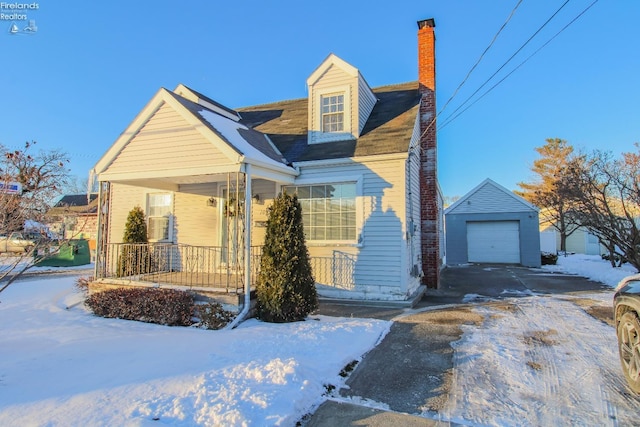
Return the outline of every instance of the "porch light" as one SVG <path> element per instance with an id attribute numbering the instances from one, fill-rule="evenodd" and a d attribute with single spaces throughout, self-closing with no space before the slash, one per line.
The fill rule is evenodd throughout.
<path id="1" fill-rule="evenodd" d="M 212 207 L 216 207 L 217 205 L 217 201 L 214 197 L 210 197 L 207 201 L 207 206 Z"/>
<path id="2" fill-rule="evenodd" d="M 260 202 L 260 195 L 256 193 L 256 194 L 253 195 L 253 199 L 256 203 Z"/>

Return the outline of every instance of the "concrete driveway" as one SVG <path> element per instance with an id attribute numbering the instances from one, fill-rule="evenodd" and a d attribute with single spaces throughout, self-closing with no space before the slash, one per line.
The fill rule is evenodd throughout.
<path id="1" fill-rule="evenodd" d="M 416 308 L 427 307 L 448 304 L 458 304 L 468 302 L 509 297 L 528 296 L 535 294 L 554 294 L 586 291 L 605 290 L 610 288 L 602 283 L 591 281 L 583 277 L 561 273 L 553 273 L 543 269 L 539 269 L 508 265 L 492 265 L 466 264 L 458 266 L 446 267 L 441 274 L 441 287 L 436 290 L 429 290 Z"/>
<path id="2" fill-rule="evenodd" d="M 383 341 L 363 358 L 346 382 L 347 388 L 338 391 L 336 400 L 328 400 L 303 424 L 309 426 L 344 426 L 355 425 L 382 426 L 386 425 L 423 426 L 454 425 L 449 422 L 437 421 L 437 413 L 447 403 L 453 368 L 453 350 L 451 343 L 458 340 L 462 333 L 460 324 L 481 324 L 483 318 L 471 310 L 474 304 L 489 301 L 499 305 L 502 298 L 524 297 L 535 294 L 583 292 L 610 289 L 604 285 L 578 276 L 550 273 L 545 270 L 503 265 L 465 265 L 447 268 L 442 272 L 440 290 L 429 290 L 414 310 L 405 311 L 399 308 L 361 307 L 321 303 L 319 313 L 329 315 L 370 317 L 394 321 L 390 331 Z M 433 419 L 411 415 L 433 413 Z M 376 403 L 359 405 L 359 401 Z"/>

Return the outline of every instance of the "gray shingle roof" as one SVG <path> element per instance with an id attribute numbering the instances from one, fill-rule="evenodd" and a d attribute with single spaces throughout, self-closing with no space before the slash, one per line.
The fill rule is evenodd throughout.
<path id="1" fill-rule="evenodd" d="M 417 81 L 403 84 L 379 87 L 372 89 L 378 100 L 358 140 L 338 141 L 316 144 L 308 144 L 307 134 L 308 128 L 308 99 L 297 99 L 237 109 L 242 117 L 241 123 L 267 134 L 288 162 L 296 162 L 358 156 L 407 152 L 415 123 L 420 98 Z"/>
<path id="2" fill-rule="evenodd" d="M 87 199 L 87 194 L 74 194 L 72 195 L 65 195 L 56 203 L 54 207 L 70 207 L 74 206 L 79 207 L 84 207 L 88 206 Z M 91 193 L 89 197 L 91 202 L 97 199 L 97 193 Z"/>

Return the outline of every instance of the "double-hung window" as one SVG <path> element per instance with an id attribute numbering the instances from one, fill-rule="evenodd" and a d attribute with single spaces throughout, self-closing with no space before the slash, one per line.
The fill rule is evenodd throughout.
<path id="1" fill-rule="evenodd" d="M 172 236 L 170 232 L 171 228 L 172 200 L 171 194 L 167 193 L 154 193 L 148 195 L 148 236 L 150 241 L 170 241 Z"/>
<path id="2" fill-rule="evenodd" d="M 285 188 L 287 192 L 296 193 L 301 206 L 306 240 L 320 242 L 324 241 L 354 243 L 356 242 L 356 183 L 334 183 L 328 184 L 293 186 Z"/>
<path id="3" fill-rule="evenodd" d="M 321 115 L 322 125 L 321 123 L 322 132 L 340 132 L 344 131 L 344 94 L 329 94 L 321 97 Z"/>

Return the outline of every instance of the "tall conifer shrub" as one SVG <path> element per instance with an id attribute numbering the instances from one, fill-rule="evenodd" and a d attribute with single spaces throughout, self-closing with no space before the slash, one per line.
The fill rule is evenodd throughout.
<path id="1" fill-rule="evenodd" d="M 302 218 L 301 207 L 296 196 L 289 195 L 284 192 L 275 199 L 269 210 L 265 240 L 256 290 L 258 302 L 258 317 L 265 321 L 278 323 L 302 320 L 309 314 L 318 308 L 318 300 L 308 252 L 305 242 Z"/>
<path id="2" fill-rule="evenodd" d="M 118 277 L 127 276 L 149 272 L 151 262 L 147 244 L 148 243 L 147 230 L 145 215 L 141 207 L 135 206 L 129 213 L 125 225 L 125 229 L 123 239 L 123 244 L 133 244 L 124 246 L 118 260 Z"/>

